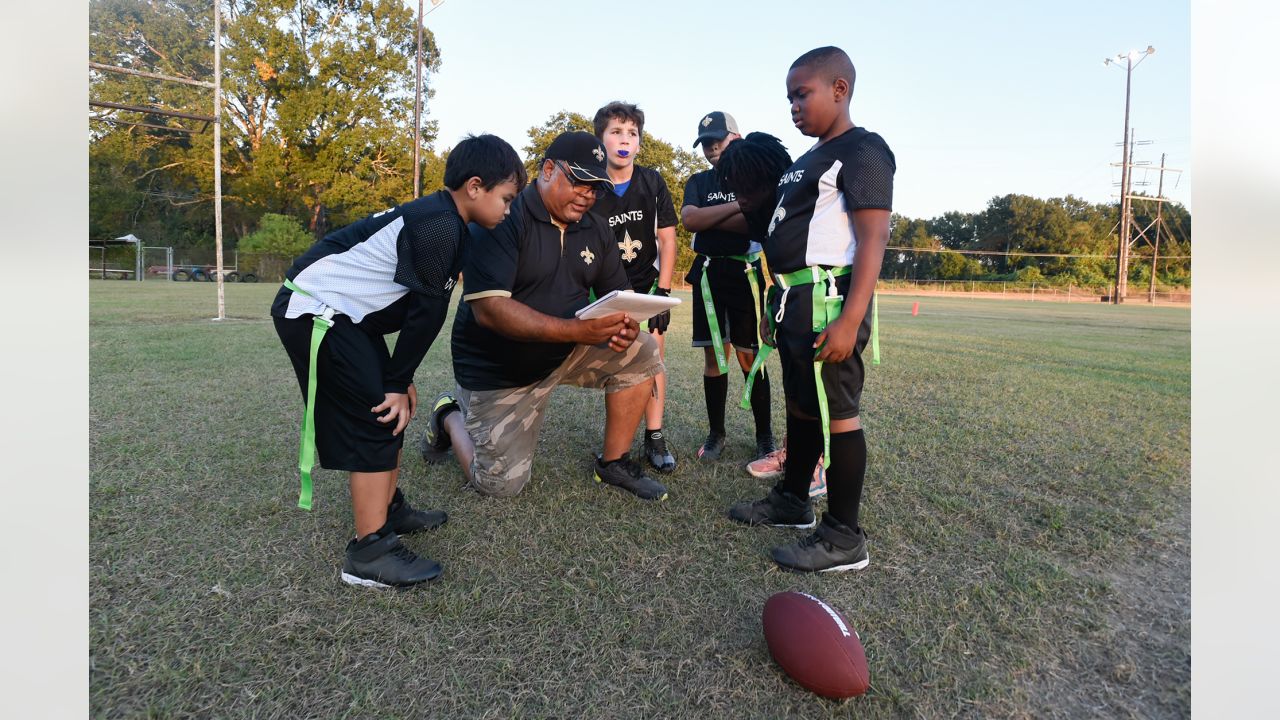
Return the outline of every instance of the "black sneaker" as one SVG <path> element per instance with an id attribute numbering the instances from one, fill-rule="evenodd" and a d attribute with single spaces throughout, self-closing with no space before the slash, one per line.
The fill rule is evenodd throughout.
<path id="1" fill-rule="evenodd" d="M 644 452 L 648 462 L 657 472 L 668 473 L 674 471 L 677 461 L 667 447 L 663 433 L 659 430 L 646 430 L 645 435 Z"/>
<path id="2" fill-rule="evenodd" d="M 595 463 L 594 476 L 596 481 L 624 489 L 642 499 L 661 501 L 667 498 L 667 488 L 646 474 L 639 465 L 629 458 L 629 453 L 625 453 L 617 460 L 602 465 L 600 459 Z"/>
<path id="3" fill-rule="evenodd" d="M 387 523 L 396 534 L 405 535 L 425 530 L 433 530 L 443 525 L 447 520 L 447 513 L 442 510 L 421 510 L 415 509 L 409 505 L 401 490 L 397 488 L 387 513 Z"/>
<path id="4" fill-rule="evenodd" d="M 427 420 L 427 426 L 419 442 L 419 450 L 426 464 L 435 464 L 445 459 L 450 453 L 452 448 L 449 437 L 443 426 L 443 418 L 448 412 L 461 410 L 453 395 L 447 392 L 439 395 L 434 402 Z"/>
<path id="5" fill-rule="evenodd" d="M 350 541 L 347 547 L 341 578 L 348 584 L 377 588 L 394 587 L 408 587 L 434 579 L 442 573 L 442 566 L 436 561 L 420 557 L 402 544 L 399 536 L 385 525 L 380 531 L 367 535 L 364 539 Z"/>
<path id="6" fill-rule="evenodd" d="M 756 456 L 752 460 L 759 460 L 764 458 L 777 450 L 777 446 L 772 433 L 756 437 Z"/>
<path id="7" fill-rule="evenodd" d="M 697 452 L 697 457 L 703 461 L 713 461 L 719 459 L 724 449 L 726 441 L 725 435 L 712 431 L 708 435 L 703 444 Z"/>
<path id="8" fill-rule="evenodd" d="M 812 503 L 808 498 L 798 498 L 783 490 L 780 482 L 773 487 L 768 495 L 761 500 L 740 502 L 732 506 L 728 513 L 729 518 L 737 522 L 753 525 L 768 525 L 776 527 L 791 527 L 805 529 L 813 528 L 816 524 Z"/>
<path id="9" fill-rule="evenodd" d="M 864 569 L 869 563 L 865 534 L 860 528 L 856 531 L 834 519 L 829 513 L 824 513 L 823 519 L 813 534 L 792 544 L 776 547 L 771 550 L 772 559 L 784 569 L 799 572 L 836 572 Z"/>

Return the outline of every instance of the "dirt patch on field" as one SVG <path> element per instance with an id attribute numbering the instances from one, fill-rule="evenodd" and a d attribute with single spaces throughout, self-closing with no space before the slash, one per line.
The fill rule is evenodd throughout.
<path id="1" fill-rule="evenodd" d="M 1057 657 L 1046 657 L 1031 673 L 1025 686 L 1029 717 L 1048 718 L 1187 718 L 1191 711 L 1190 681 L 1191 677 L 1190 517 L 1188 508 L 1176 519 L 1179 526 L 1166 543 L 1153 543 L 1123 563 L 1089 572 L 1089 579 L 1102 582 L 1110 589 L 1104 600 L 1089 607 L 1092 617 L 1077 618 L 1076 632 L 1064 627 L 1064 641 Z"/>

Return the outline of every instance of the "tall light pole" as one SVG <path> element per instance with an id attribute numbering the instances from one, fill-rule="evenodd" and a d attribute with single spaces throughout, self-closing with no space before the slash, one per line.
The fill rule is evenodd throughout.
<path id="1" fill-rule="evenodd" d="M 414 199 L 421 196 L 420 132 L 421 98 L 422 52 L 423 33 L 425 22 L 425 16 L 443 4 L 444 0 L 431 0 L 432 11 L 423 12 L 423 0 L 418 0 L 418 16 L 415 85 L 414 128 L 414 150 L 413 154 L 414 170 Z"/>
<path id="2" fill-rule="evenodd" d="M 1132 50 L 1127 54 L 1121 53 L 1112 58 L 1104 58 L 1104 66 L 1117 65 L 1123 60 L 1126 64 L 1126 83 L 1121 187 L 1120 230 L 1117 253 L 1117 270 L 1115 288 L 1113 294 L 1113 304 L 1120 304 L 1127 293 L 1128 252 L 1131 208 L 1129 196 L 1130 169 L 1129 148 L 1129 128 L 1131 77 L 1132 71 L 1147 56 L 1155 52 L 1154 47 L 1150 45 L 1143 51 Z"/>

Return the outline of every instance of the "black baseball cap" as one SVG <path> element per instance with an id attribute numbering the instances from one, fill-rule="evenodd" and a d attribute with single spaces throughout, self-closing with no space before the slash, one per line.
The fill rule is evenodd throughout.
<path id="1" fill-rule="evenodd" d="M 720 111 L 713 111 L 704 116 L 699 122 L 697 139 L 693 142 L 693 148 L 706 141 L 720 141 L 730 133 L 741 135 L 735 119 L 727 113 Z"/>
<path id="2" fill-rule="evenodd" d="M 580 182 L 603 182 L 612 190 L 613 185 L 608 176 L 605 162 L 606 152 L 604 145 L 591 133 L 580 131 L 564 132 L 554 139 L 545 154 L 546 159 L 564 161 L 571 172 Z"/>

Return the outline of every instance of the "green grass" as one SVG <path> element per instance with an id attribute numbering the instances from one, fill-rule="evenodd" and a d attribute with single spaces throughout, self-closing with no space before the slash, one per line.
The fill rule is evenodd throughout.
<path id="1" fill-rule="evenodd" d="M 885 295 L 880 299 L 882 365 L 870 366 L 862 411 L 871 450 L 863 514 L 873 563 L 862 573 L 811 577 L 778 572 L 766 552 L 797 533 L 735 526 L 723 516 L 729 503 L 762 495 L 766 487 L 741 469 L 753 449 L 750 413 L 731 408 L 726 459 L 707 468 L 692 460 L 705 432 L 699 353 L 689 348 L 690 298 L 675 312 L 668 344 L 668 437 L 681 461 L 667 502 L 653 507 L 590 481 L 589 463 L 602 435 L 603 399 L 598 393 L 565 387 L 554 394 L 530 485 L 514 500 L 492 500 L 464 490 L 454 465 L 430 467 L 406 451 L 401 485 L 416 504 L 449 510 L 446 527 L 406 543 L 446 565 L 442 580 L 407 592 L 375 592 L 340 584 L 337 568 L 352 526 L 344 474 L 318 471 L 314 512 L 296 509 L 299 390 L 267 315 L 274 286 L 227 285 L 227 320 L 216 324 L 212 284 L 90 282 L 90 688 L 95 717 L 775 718 L 780 717 L 1188 717 L 1190 710 L 1190 422 L 1189 311 L 1181 309 Z M 863 636 L 873 685 L 867 696 L 842 703 L 817 698 L 793 683 L 770 660 L 759 620 L 768 595 L 790 589 L 811 592 L 839 608 Z M 425 401 L 452 383 L 447 328 L 416 374 Z M 780 397 L 774 403 L 775 431 L 784 428 Z"/>

